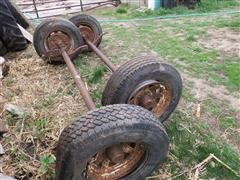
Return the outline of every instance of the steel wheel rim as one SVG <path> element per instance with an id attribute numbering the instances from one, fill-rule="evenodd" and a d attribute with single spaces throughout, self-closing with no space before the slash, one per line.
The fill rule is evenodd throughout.
<path id="1" fill-rule="evenodd" d="M 157 81 L 153 80 L 149 80 L 140 84 L 133 92 L 128 99 L 128 103 L 141 106 L 151 111 L 159 118 L 166 110 L 170 104 L 172 97 L 171 89 L 167 83 Z"/>
<path id="2" fill-rule="evenodd" d="M 74 49 L 74 42 L 73 38 L 66 33 L 65 33 L 61 31 L 53 31 L 55 32 L 51 32 L 45 39 L 44 42 L 44 46 L 46 50 L 46 54 L 50 57 L 52 58 L 57 57 L 61 57 L 62 55 L 61 56 L 60 46 L 64 48 L 67 53 L 70 54 Z"/>
<path id="3" fill-rule="evenodd" d="M 135 170 L 143 161 L 145 153 L 145 149 L 143 145 L 139 144 L 131 143 L 123 143 L 121 144 L 112 146 L 104 150 L 99 152 L 88 161 L 88 164 L 86 170 L 86 177 L 97 180 L 116 180 L 122 178 L 126 176 Z M 124 158 L 120 160 L 120 158 L 118 163 L 112 161 L 110 157 L 109 158 L 109 154 L 108 150 L 111 148 L 117 147 L 116 146 L 121 148 L 121 149 L 124 154 Z"/>
<path id="4" fill-rule="evenodd" d="M 91 27 L 87 25 L 83 24 L 79 25 L 78 27 L 82 36 L 85 36 L 83 37 L 91 41 L 92 42 L 93 42 L 97 39 L 97 35 L 96 35 Z"/>

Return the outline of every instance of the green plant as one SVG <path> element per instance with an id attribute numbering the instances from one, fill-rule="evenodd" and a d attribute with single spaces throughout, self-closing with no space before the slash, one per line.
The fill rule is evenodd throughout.
<path id="1" fill-rule="evenodd" d="M 128 11 L 126 8 L 122 7 L 121 7 L 117 9 L 116 12 L 117 13 L 122 14 L 126 14 Z"/>
<path id="2" fill-rule="evenodd" d="M 226 69 L 226 73 L 230 82 L 231 83 L 237 87 L 239 90 L 240 86 L 240 66 L 239 62 L 237 63 L 227 64 Z"/>
<path id="3" fill-rule="evenodd" d="M 231 128 L 232 127 L 236 127 L 236 119 L 230 116 L 225 116 L 227 115 L 219 117 L 218 122 L 219 120 L 219 126 L 223 129 Z"/>
<path id="4" fill-rule="evenodd" d="M 37 138 L 41 138 L 45 137 L 46 129 L 48 125 L 49 121 L 48 123 L 48 119 L 37 119 L 33 120 L 30 124 L 31 125 L 29 125 L 33 132 L 33 135 Z"/>
<path id="5" fill-rule="evenodd" d="M 96 83 L 100 81 L 104 74 L 107 70 L 106 67 L 102 66 L 95 68 L 91 73 L 89 79 L 88 78 L 88 83 Z"/>
<path id="6" fill-rule="evenodd" d="M 46 154 L 40 157 L 41 166 L 40 167 L 40 172 L 44 174 L 48 174 L 48 176 L 52 176 L 53 174 L 53 170 L 51 166 L 55 163 L 56 159 L 54 155 L 50 154 Z"/>

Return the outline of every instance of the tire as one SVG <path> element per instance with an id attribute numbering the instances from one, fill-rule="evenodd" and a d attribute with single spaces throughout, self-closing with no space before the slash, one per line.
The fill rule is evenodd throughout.
<path id="1" fill-rule="evenodd" d="M 21 25 L 24 29 L 25 27 L 25 29 L 29 27 L 29 24 L 24 17 L 24 15 L 18 10 L 16 8 L 9 0 L 5 0 L 6 3 L 11 13 L 15 19 L 18 24 Z"/>
<path id="2" fill-rule="evenodd" d="M 164 63 L 160 63 L 156 57 L 144 56 L 145 57 L 136 58 L 128 62 L 123 65 L 113 73 L 106 85 L 103 93 L 102 100 L 102 105 L 119 104 L 124 104 L 128 103 L 142 106 L 146 108 L 151 111 L 155 110 L 151 105 L 149 109 L 144 103 L 132 103 L 131 99 L 138 92 L 137 89 L 141 90 L 140 86 L 144 87 L 143 83 L 147 83 L 145 87 L 153 85 L 153 84 L 161 87 L 163 85 L 167 87 L 164 91 L 163 95 L 159 94 L 165 99 L 161 107 L 161 103 L 157 110 L 155 114 L 161 122 L 164 122 L 171 114 L 175 109 L 179 101 L 181 96 L 182 86 L 182 82 L 180 74 L 178 73 L 176 69 L 169 65 Z M 151 100 L 158 106 L 158 102 L 160 102 L 162 97 L 159 96 L 159 99 L 153 99 L 157 97 L 153 96 Z"/>
<path id="3" fill-rule="evenodd" d="M 7 49 L 6 48 L 3 44 L 1 40 L 0 41 L 0 56 L 2 56 L 6 54 L 7 53 Z"/>
<path id="4" fill-rule="evenodd" d="M 85 26 L 89 27 L 92 31 L 92 36 L 94 36 L 89 39 L 92 41 L 92 42 L 98 38 L 102 33 L 102 29 L 100 24 L 94 17 L 84 14 L 80 14 L 75 16 L 71 17 L 73 18 L 68 19 L 79 28 L 81 27 L 79 26 Z M 97 47 L 101 44 L 102 38 L 100 38 L 96 45 Z M 89 48 L 85 51 L 88 52 L 93 51 Z"/>
<path id="5" fill-rule="evenodd" d="M 18 27 L 15 20 L 10 11 L 5 1 L 6 0 L 4 0 L 0 2 L 0 36 L 5 47 L 10 51 L 17 51 L 25 49 L 27 46 L 27 42 L 25 38 Z"/>
<path id="6" fill-rule="evenodd" d="M 56 179 L 72 180 L 95 179 L 90 177 L 86 178 L 87 171 L 85 170 L 89 159 L 99 151 L 104 151 L 105 148 L 121 143 L 140 143 L 144 145 L 146 151 L 137 167 L 123 177 L 119 177 L 118 179 L 140 180 L 151 174 L 164 160 L 166 158 L 169 146 L 169 140 L 162 124 L 158 121 L 152 113 L 138 106 L 123 104 L 119 105 L 112 105 L 103 107 L 92 111 L 74 121 L 74 122 L 64 129 L 60 136 L 57 148 Z M 100 174 L 97 175 L 101 178 Z"/>
<path id="7" fill-rule="evenodd" d="M 62 33 L 62 35 L 66 35 L 69 38 L 67 42 L 69 46 L 64 48 L 68 54 L 71 54 L 75 49 L 84 44 L 82 37 L 80 36 L 78 28 L 72 23 L 70 21 L 59 18 L 52 18 L 54 19 L 50 19 L 46 20 L 39 24 L 35 30 L 33 37 L 33 43 L 36 51 L 38 55 L 49 63 L 60 63 L 64 62 L 64 60 L 62 56 L 60 51 L 57 50 L 60 48 L 54 49 L 56 52 L 52 54 L 49 54 L 50 50 L 52 50 L 47 47 L 47 40 L 50 35 L 55 32 Z M 75 55 L 72 59 L 76 57 L 78 55 Z M 61 44 L 63 44 L 62 42 L 61 40 Z"/>

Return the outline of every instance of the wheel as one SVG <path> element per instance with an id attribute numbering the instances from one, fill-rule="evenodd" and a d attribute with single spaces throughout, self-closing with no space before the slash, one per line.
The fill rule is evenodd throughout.
<path id="1" fill-rule="evenodd" d="M 16 8 L 9 0 L 5 0 L 6 3 L 11 13 L 15 19 L 18 24 L 21 25 L 24 29 L 25 27 L 25 29 L 29 27 L 29 24 L 24 17 L 24 15 L 18 10 Z"/>
<path id="2" fill-rule="evenodd" d="M 77 48 L 83 45 L 84 43 L 82 37 L 80 36 L 78 28 L 72 23 L 70 21 L 58 18 L 53 18 L 42 22 L 35 30 L 33 38 L 33 43 L 36 51 L 39 56 L 45 60 L 50 63 L 60 63 L 64 62 L 64 60 L 60 51 L 60 49 L 59 45 L 64 47 L 65 51 L 69 54 L 70 54 Z"/>
<path id="3" fill-rule="evenodd" d="M 152 113 L 141 107 L 132 105 L 123 104 L 119 105 L 112 105 L 103 107 L 90 112 L 79 118 L 62 131 L 57 148 L 56 179 L 73 180 L 93 179 L 96 180 L 101 179 L 110 180 L 123 179 L 136 180 L 143 179 L 159 166 L 165 160 L 169 146 L 169 139 L 162 125 Z"/>
<path id="4" fill-rule="evenodd" d="M 3 44 L 1 40 L 0 41 L 0 56 L 2 56 L 6 54 L 7 53 L 7 49 L 6 48 Z"/>
<path id="5" fill-rule="evenodd" d="M 164 63 L 160 63 L 158 59 L 154 57 L 145 56 L 131 60 L 123 65 L 113 73 L 108 82 L 104 90 L 102 98 L 102 105 L 117 104 L 133 104 L 141 106 L 151 111 L 158 117 L 161 122 L 164 122 L 171 114 L 175 109 L 179 101 L 181 96 L 182 86 L 182 82 L 180 74 L 178 73 L 176 69 L 169 65 Z"/>
<path id="6" fill-rule="evenodd" d="M 17 51 L 25 49 L 27 46 L 27 42 L 25 38 L 18 27 L 14 18 L 9 10 L 9 9 L 5 1 L 5 0 L 1 1 L 0 2 L 0 36 L 3 43 L 7 50 L 12 51 Z"/>
<path id="7" fill-rule="evenodd" d="M 81 34 L 85 36 L 92 42 L 94 42 L 102 33 L 102 29 L 100 23 L 93 17 L 85 14 L 82 14 L 74 16 L 68 20 L 70 20 L 72 22 L 79 28 Z M 99 39 L 96 46 L 98 47 L 100 44 L 102 39 Z M 91 49 L 89 48 L 85 51 L 91 51 Z"/>

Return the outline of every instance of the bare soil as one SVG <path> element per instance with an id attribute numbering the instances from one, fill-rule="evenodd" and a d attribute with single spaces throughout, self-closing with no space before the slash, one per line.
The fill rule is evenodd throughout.
<path id="1" fill-rule="evenodd" d="M 231 56 L 240 57 L 240 33 L 226 28 L 216 29 L 212 28 L 208 30 L 208 35 L 205 37 L 201 39 L 199 39 L 198 43 L 204 46 L 204 47 L 211 48 L 218 50 L 223 53 L 225 53 Z"/>

